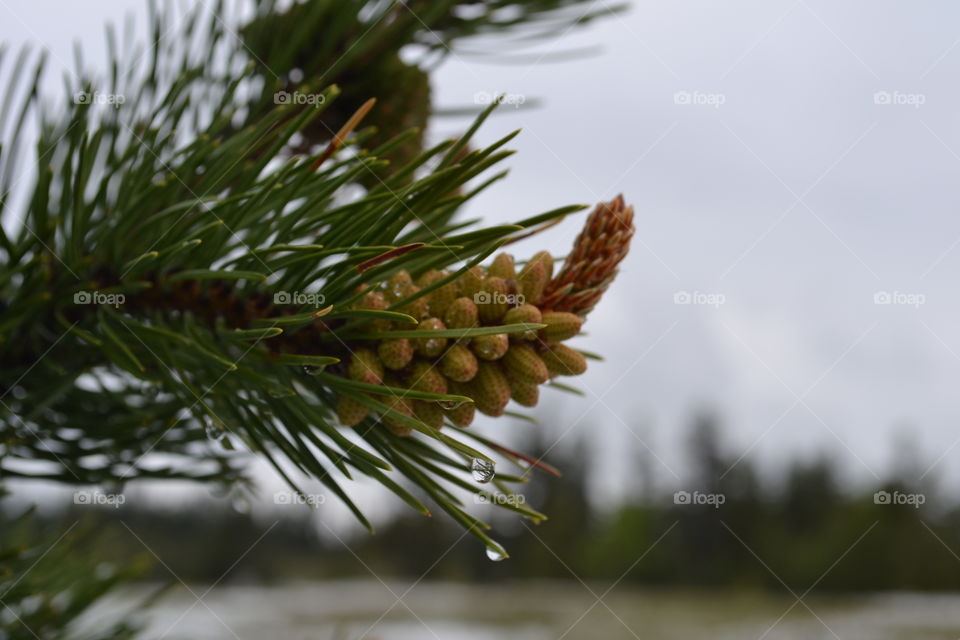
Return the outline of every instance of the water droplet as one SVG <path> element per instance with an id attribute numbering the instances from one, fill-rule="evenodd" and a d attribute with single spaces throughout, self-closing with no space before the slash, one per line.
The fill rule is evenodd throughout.
<path id="1" fill-rule="evenodd" d="M 458 408 L 466 404 L 466 401 L 438 401 L 437 403 L 442 409 L 449 410 L 453 410 Z"/>
<path id="2" fill-rule="evenodd" d="M 216 425 L 211 422 L 206 427 L 206 434 L 208 438 L 217 442 L 223 441 L 226 437 L 226 432 L 223 427 Z"/>
<path id="3" fill-rule="evenodd" d="M 315 376 L 320 374 L 324 368 L 318 366 L 310 365 L 304 365 L 303 368 L 304 373 L 311 376 Z"/>
<path id="4" fill-rule="evenodd" d="M 492 561 L 497 562 L 504 560 L 507 556 L 504 552 L 498 549 L 491 547 L 486 547 L 486 553 L 487 557 Z"/>
<path id="5" fill-rule="evenodd" d="M 151 399 L 156 399 L 160 392 L 160 386 L 155 384 L 149 384 L 143 388 L 143 394 L 146 398 Z"/>
<path id="6" fill-rule="evenodd" d="M 493 480 L 495 473 L 495 467 L 494 463 L 478 458 L 474 458 L 471 464 L 471 470 L 473 479 L 480 483 L 488 483 Z"/>
<path id="7" fill-rule="evenodd" d="M 251 506 L 249 501 L 243 497 L 237 497 L 232 500 L 231 505 L 234 511 L 240 514 L 249 514 L 251 510 Z"/>

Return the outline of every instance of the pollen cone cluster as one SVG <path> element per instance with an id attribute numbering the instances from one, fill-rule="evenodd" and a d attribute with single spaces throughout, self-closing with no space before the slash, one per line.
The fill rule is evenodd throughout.
<path id="1" fill-rule="evenodd" d="M 404 436 L 412 431 L 409 423 L 396 417 L 400 414 L 439 429 L 446 421 L 463 428 L 471 424 L 477 411 L 490 416 L 502 416 L 510 400 L 526 408 L 538 404 L 540 386 L 554 377 L 580 375 L 588 368 L 584 354 L 564 343 L 578 334 L 588 312 L 594 307 L 615 276 L 619 262 L 626 256 L 633 231 L 633 211 L 620 196 L 595 208 L 558 273 L 554 274 L 554 262 L 549 252 L 540 251 L 519 267 L 511 254 L 500 253 L 488 267 L 475 266 L 461 276 L 407 303 L 403 300 L 449 276 L 448 272 L 430 270 L 414 278 L 404 270 L 396 273 L 379 288 L 367 290 L 355 306 L 366 309 L 400 311 L 418 319 L 418 330 L 468 329 L 526 323 L 545 326 L 519 333 L 494 333 L 463 338 L 390 338 L 371 340 L 354 346 L 343 373 L 356 381 L 437 394 L 452 394 L 470 397 L 474 402 L 454 405 L 387 395 L 370 396 L 394 411 L 381 414 L 381 422 L 393 432 Z M 344 395 L 338 401 L 337 414 L 345 426 L 355 426 L 370 414 L 370 408 L 357 398 Z M 371 322 L 371 330 L 382 333 L 411 328 L 385 319 Z"/>

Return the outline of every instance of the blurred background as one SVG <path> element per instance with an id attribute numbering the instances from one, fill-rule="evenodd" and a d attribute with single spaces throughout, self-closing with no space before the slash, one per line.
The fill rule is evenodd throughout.
<path id="1" fill-rule="evenodd" d="M 536 479 L 522 495 L 551 519 L 536 527 L 500 513 L 492 516 L 511 559 L 495 564 L 451 522 L 410 513 L 375 486 L 359 487 L 379 533 L 371 538 L 317 488 L 318 510 L 276 502 L 285 485 L 263 466 L 259 500 L 227 500 L 190 487 L 130 485 L 119 508 L 74 506 L 67 490 L 31 485 L 49 527 L 84 519 L 102 541 L 105 555 L 148 555 L 156 562 L 153 581 L 175 583 L 152 616 L 155 637 L 423 638 L 686 638 L 704 634 L 734 638 L 956 638 L 960 633 L 960 491 L 960 436 L 955 382 L 960 372 L 960 294 L 954 284 L 960 257 L 959 191 L 951 185 L 960 166 L 960 9 L 952 3 L 656 0 L 632 3 L 628 12 L 505 53 L 497 39 L 476 40 L 449 56 L 432 76 L 436 113 L 428 136 L 436 140 L 461 132 L 470 120 L 460 115 L 505 92 L 508 103 L 481 129 L 478 143 L 489 143 L 518 128 L 510 179 L 485 193 L 464 212 L 494 225 L 570 203 L 591 203 L 623 193 L 636 210 L 634 248 L 577 345 L 606 357 L 578 380 L 582 398 L 546 390 L 536 425 L 507 419 L 478 421 L 475 427 L 544 458 L 563 472 L 562 480 Z M 0 0 L 0 41 L 45 45 L 54 70 L 70 72 L 75 40 L 92 66 L 104 58 L 103 24 L 128 16 L 143 33 L 145 8 L 139 0 L 86 3 Z M 512 249 L 520 257 L 545 247 L 563 255 L 580 229 L 575 219 Z M 57 73 L 48 73 L 48 92 L 58 92 Z"/>

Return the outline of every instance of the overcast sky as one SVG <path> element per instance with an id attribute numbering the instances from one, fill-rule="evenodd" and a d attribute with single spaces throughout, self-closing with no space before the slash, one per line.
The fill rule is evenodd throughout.
<path id="1" fill-rule="evenodd" d="M 633 459 L 622 452 L 648 448 L 666 484 L 685 474 L 680 449 L 691 414 L 699 408 L 716 410 L 724 419 L 733 455 L 749 453 L 771 466 L 798 452 L 830 451 L 844 462 L 851 477 L 870 482 L 893 462 L 893 434 L 908 431 L 921 452 L 921 472 L 960 478 L 958 383 L 960 379 L 960 224 L 956 175 L 960 174 L 960 9 L 952 2 L 773 0 L 737 2 L 659 0 L 635 3 L 631 12 L 520 51 L 528 56 L 509 66 L 455 54 L 433 76 L 437 107 L 463 107 L 498 91 L 541 106 L 533 109 L 504 108 L 480 133 L 488 143 L 521 126 L 510 177 L 472 204 L 469 211 L 495 224 L 574 202 L 591 203 L 623 192 L 636 209 L 637 236 L 617 282 L 589 321 L 579 344 L 608 358 L 575 382 L 588 392 L 585 399 L 544 392 L 553 412 L 544 415 L 562 445 L 588 435 L 611 461 L 603 487 L 625 487 Z M 53 66 L 70 59 L 71 40 L 83 42 L 92 61 L 103 48 L 101 24 L 129 12 L 144 15 L 140 1 L 86 3 L 0 0 L 0 38 L 9 43 L 40 42 L 51 49 Z M 545 246 L 563 254 L 579 229 L 580 218 L 514 249 L 524 257 Z M 557 64 L 536 60 L 541 53 L 597 46 L 599 54 Z M 440 118 L 432 134 L 451 134 L 463 128 L 463 119 Z M 472 49 L 506 55 L 502 41 L 470 44 Z M 524 428 L 498 420 L 483 427 L 499 434 Z M 676 293 L 687 292 L 694 304 L 676 304 Z"/>

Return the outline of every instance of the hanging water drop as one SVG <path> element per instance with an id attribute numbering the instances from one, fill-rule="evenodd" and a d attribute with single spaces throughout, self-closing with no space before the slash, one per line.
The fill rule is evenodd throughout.
<path id="1" fill-rule="evenodd" d="M 231 501 L 231 505 L 234 511 L 240 514 L 244 515 L 249 514 L 251 510 L 251 506 L 249 500 L 242 496 L 238 496 Z"/>
<path id="2" fill-rule="evenodd" d="M 461 401 L 442 400 L 436 402 L 442 409 L 447 410 L 454 410 L 466 404 L 466 401 Z"/>
<path id="3" fill-rule="evenodd" d="M 315 376 L 320 374 L 324 368 L 318 366 L 310 365 L 304 365 L 303 368 L 304 373 L 311 376 Z"/>
<path id="4" fill-rule="evenodd" d="M 216 442 L 222 442 L 226 437 L 226 432 L 224 428 L 211 422 L 206 425 L 206 434 L 208 438 Z"/>
<path id="5" fill-rule="evenodd" d="M 472 476 L 474 480 L 480 483 L 488 483 L 493 480 L 495 473 L 495 467 L 494 463 L 480 458 L 476 458 L 472 460 L 471 467 Z"/>
<path id="6" fill-rule="evenodd" d="M 506 553 L 498 549 L 491 547 L 486 547 L 486 554 L 491 561 L 498 562 L 503 560 L 507 557 Z"/>

